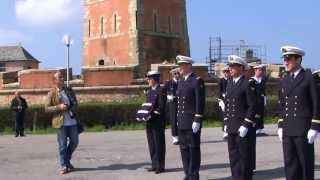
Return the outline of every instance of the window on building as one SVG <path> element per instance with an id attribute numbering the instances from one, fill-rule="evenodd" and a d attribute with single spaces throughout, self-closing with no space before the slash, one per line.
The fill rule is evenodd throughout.
<path id="1" fill-rule="evenodd" d="M 153 28 L 154 32 L 157 32 L 158 30 L 158 17 L 157 13 L 154 13 L 153 16 Z"/>
<path id="2" fill-rule="evenodd" d="M 104 59 L 100 59 L 98 62 L 99 67 L 100 66 L 104 66 L 105 64 L 105 63 Z"/>
<path id="3" fill-rule="evenodd" d="M 117 29 L 117 15 L 115 13 L 114 18 L 114 32 L 115 34 L 118 30 Z"/>
<path id="4" fill-rule="evenodd" d="M 6 70 L 5 63 L 0 63 L 0 72 L 5 72 Z"/>
<path id="5" fill-rule="evenodd" d="M 104 33 L 104 17 L 101 17 L 100 20 L 100 35 L 103 35 Z"/>
<path id="6" fill-rule="evenodd" d="M 182 35 L 185 35 L 185 22 L 184 18 L 181 17 L 181 31 Z"/>
<path id="7" fill-rule="evenodd" d="M 172 33 L 172 17 L 170 16 L 168 16 L 168 29 L 169 33 Z"/>
<path id="8" fill-rule="evenodd" d="M 139 25 L 140 27 L 139 22 L 139 13 L 140 12 L 136 11 L 136 29 L 139 29 Z"/>
<path id="9" fill-rule="evenodd" d="M 88 37 L 91 37 L 91 20 L 88 20 Z"/>

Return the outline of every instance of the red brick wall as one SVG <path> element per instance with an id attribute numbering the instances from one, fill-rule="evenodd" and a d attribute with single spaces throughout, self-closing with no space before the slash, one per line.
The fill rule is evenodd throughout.
<path id="1" fill-rule="evenodd" d="M 143 3 L 143 9 L 144 7 L 143 16 L 143 29 L 148 31 L 152 31 L 154 30 L 153 26 L 154 14 L 155 12 L 158 16 L 158 27 L 157 32 L 164 33 L 169 33 L 169 29 L 168 16 L 171 16 L 172 21 L 171 26 L 171 34 L 180 34 L 180 35 L 186 30 L 182 28 L 184 27 L 184 25 L 182 19 L 186 20 L 184 16 L 184 12 L 185 8 L 184 0 L 144 0 Z"/>
<path id="2" fill-rule="evenodd" d="M 122 0 L 85 0 L 85 6 L 84 27 L 83 66 L 88 67 L 94 67 L 98 65 L 98 60 L 103 59 L 106 65 L 142 65 L 139 68 L 140 76 L 144 75 L 146 71 L 150 69 L 150 64 L 159 63 L 165 60 L 173 60 L 178 54 L 189 55 L 189 43 L 188 32 L 186 24 L 185 0 L 146 0 L 142 1 Z M 114 32 L 114 14 L 117 14 L 118 19 L 117 23 L 119 32 Z M 154 30 L 154 14 L 157 14 L 158 29 Z M 101 35 L 101 16 L 104 19 L 103 28 L 104 35 Z M 171 18 L 171 32 L 169 32 L 169 15 Z M 90 29 L 90 37 L 89 34 L 89 21 L 91 22 Z"/>
<path id="3" fill-rule="evenodd" d="M 6 71 L 16 71 L 26 69 L 37 69 L 39 68 L 39 64 L 38 62 L 30 61 L 9 61 L 11 62 L 6 62 L 5 67 L 6 65 Z"/>
<path id="4" fill-rule="evenodd" d="M 29 89 L 46 88 L 50 88 L 54 87 L 54 84 L 53 79 L 54 81 L 53 75 L 58 71 L 64 71 L 65 75 L 66 73 L 66 70 L 25 70 L 19 72 L 19 80 L 20 88 L 23 89 Z M 65 76 L 66 79 L 66 74 Z"/>
<path id="5" fill-rule="evenodd" d="M 116 69 L 108 68 L 88 68 L 83 70 L 83 77 L 85 86 L 113 86 L 124 85 L 128 85 L 132 84 L 134 77 L 134 72 L 132 68 L 114 68 Z"/>
<path id="6" fill-rule="evenodd" d="M 113 64 L 115 59 L 116 65 L 123 65 L 132 64 L 132 58 L 129 53 L 130 51 L 130 43 L 129 28 L 131 24 L 131 20 L 129 16 L 129 0 L 107 0 L 103 1 L 91 1 L 91 3 L 88 1 L 85 5 L 84 33 L 84 57 L 83 66 L 96 66 L 99 59 L 104 59 L 106 64 Z M 117 32 L 114 32 L 114 17 L 115 13 L 117 16 Z M 90 37 L 88 36 L 89 30 L 88 31 L 89 25 L 88 26 L 89 19 L 91 22 L 91 33 Z M 101 17 L 103 17 L 103 35 L 101 35 Z"/>

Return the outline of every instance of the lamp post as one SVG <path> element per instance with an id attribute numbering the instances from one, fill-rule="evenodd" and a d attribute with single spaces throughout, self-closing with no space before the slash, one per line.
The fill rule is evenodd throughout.
<path id="1" fill-rule="evenodd" d="M 67 49 L 67 87 L 69 87 L 70 75 L 69 71 L 70 67 L 70 46 L 72 45 L 73 41 L 70 35 L 64 35 L 63 38 L 63 43 L 66 45 Z"/>

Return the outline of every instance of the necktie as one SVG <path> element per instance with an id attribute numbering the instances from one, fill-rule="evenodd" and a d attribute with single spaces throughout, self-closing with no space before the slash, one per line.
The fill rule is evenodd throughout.
<path id="1" fill-rule="evenodd" d="M 294 73 L 291 75 L 291 81 L 294 81 L 295 78 Z"/>

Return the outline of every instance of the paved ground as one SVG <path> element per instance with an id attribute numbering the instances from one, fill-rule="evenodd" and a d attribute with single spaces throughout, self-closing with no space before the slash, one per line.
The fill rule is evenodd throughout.
<path id="1" fill-rule="evenodd" d="M 167 166 L 168 172 L 160 175 L 146 172 L 144 168 L 149 165 L 149 160 L 144 131 L 125 131 L 123 132 L 89 133 L 81 134 L 80 144 L 73 158 L 73 164 L 78 168 L 77 171 L 64 176 L 58 175 L 57 146 L 55 135 L 30 135 L 24 138 L 14 138 L 11 136 L 0 136 L 0 180 L 73 180 L 169 180 L 181 180 L 183 176 L 180 154 L 177 146 L 171 145 L 170 131 L 167 131 Z M 230 180 L 230 175 L 226 142 L 221 141 L 221 135 L 220 128 L 203 129 L 202 144 L 202 160 L 201 180 Z M 258 138 L 257 147 L 257 169 L 254 179 L 258 180 L 269 179 L 283 179 L 282 151 L 281 146 L 277 138 L 274 134 L 275 130 L 275 126 L 268 126 L 267 130 L 272 136 Z M 320 179 L 320 147 L 317 143 L 316 148 L 317 152 L 316 163 L 317 164 L 316 175 L 317 179 Z"/>

